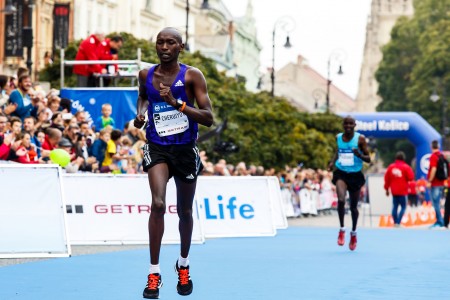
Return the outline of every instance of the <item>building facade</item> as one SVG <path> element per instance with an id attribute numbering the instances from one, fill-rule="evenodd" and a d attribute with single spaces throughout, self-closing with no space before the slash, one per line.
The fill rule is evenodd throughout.
<path id="1" fill-rule="evenodd" d="M 358 91 L 356 100 L 357 104 L 357 112 L 375 112 L 378 105 L 382 100 L 377 94 L 378 88 L 378 83 L 375 77 L 375 73 L 382 58 L 382 48 L 390 39 L 390 33 L 397 19 L 401 16 L 412 16 L 414 12 L 413 7 L 413 0 L 372 0 L 371 7 L 371 13 L 368 19 L 366 33 L 366 40 L 364 49 L 363 60 L 361 67 Z"/>

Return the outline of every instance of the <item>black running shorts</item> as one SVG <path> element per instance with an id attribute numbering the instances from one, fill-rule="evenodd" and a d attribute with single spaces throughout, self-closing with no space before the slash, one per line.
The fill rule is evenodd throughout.
<path id="1" fill-rule="evenodd" d="M 179 178 L 183 181 L 189 183 L 196 181 L 198 175 L 201 171 L 204 168 L 199 155 L 199 150 L 195 144 L 177 145 L 161 145 L 149 142 L 143 146 L 143 170 L 146 172 L 155 165 L 162 163 L 166 163 L 169 168 L 169 178 L 175 176 Z"/>
<path id="2" fill-rule="evenodd" d="M 342 180 L 346 183 L 348 191 L 350 192 L 354 192 L 359 191 L 366 181 L 364 175 L 361 171 L 357 172 L 345 172 L 339 169 L 337 169 L 333 172 L 333 176 L 332 183 L 336 185 L 336 184 L 338 180 Z"/>

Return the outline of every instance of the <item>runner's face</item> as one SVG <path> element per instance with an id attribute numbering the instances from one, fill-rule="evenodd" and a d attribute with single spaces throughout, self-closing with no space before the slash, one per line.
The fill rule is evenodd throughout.
<path id="1" fill-rule="evenodd" d="M 344 132 L 348 134 L 355 132 L 354 131 L 354 129 L 356 125 L 354 120 L 349 118 L 346 119 L 345 118 L 343 124 Z"/>
<path id="2" fill-rule="evenodd" d="M 179 43 L 179 39 L 175 34 L 170 31 L 161 31 L 158 35 L 156 42 L 156 51 L 159 58 L 161 62 L 169 62 L 178 59 L 179 54 L 183 48 L 183 44 Z"/>

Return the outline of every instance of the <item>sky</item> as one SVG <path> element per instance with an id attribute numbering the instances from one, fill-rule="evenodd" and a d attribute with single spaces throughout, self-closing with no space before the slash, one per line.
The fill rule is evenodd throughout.
<path id="1" fill-rule="evenodd" d="M 328 61 L 331 56 L 330 77 L 334 84 L 350 96 L 356 98 L 366 33 L 366 26 L 370 11 L 371 0 L 251 0 L 254 8 L 254 16 L 256 23 L 258 39 L 263 48 L 260 56 L 262 69 L 272 67 L 272 34 L 274 27 L 276 32 L 275 45 L 275 70 L 279 69 L 290 62 L 297 62 L 297 56 L 301 55 L 308 60 L 309 65 L 326 78 Z M 225 5 L 234 17 L 240 17 L 244 15 L 249 0 L 222 0 Z M 289 35 L 292 48 L 288 49 L 283 48 L 286 38 L 285 30 L 292 30 Z M 337 75 L 339 64 L 339 59 L 343 59 L 342 63 L 343 75 Z"/>

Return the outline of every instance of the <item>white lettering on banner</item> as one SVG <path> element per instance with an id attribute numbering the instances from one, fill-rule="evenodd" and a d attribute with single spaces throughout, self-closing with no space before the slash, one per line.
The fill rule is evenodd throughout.
<path id="1" fill-rule="evenodd" d="M 409 122 L 396 120 L 388 120 L 390 121 L 382 120 L 376 121 L 376 120 L 365 122 L 367 121 L 364 121 L 356 120 L 356 130 L 363 131 L 407 131 L 411 128 Z"/>

